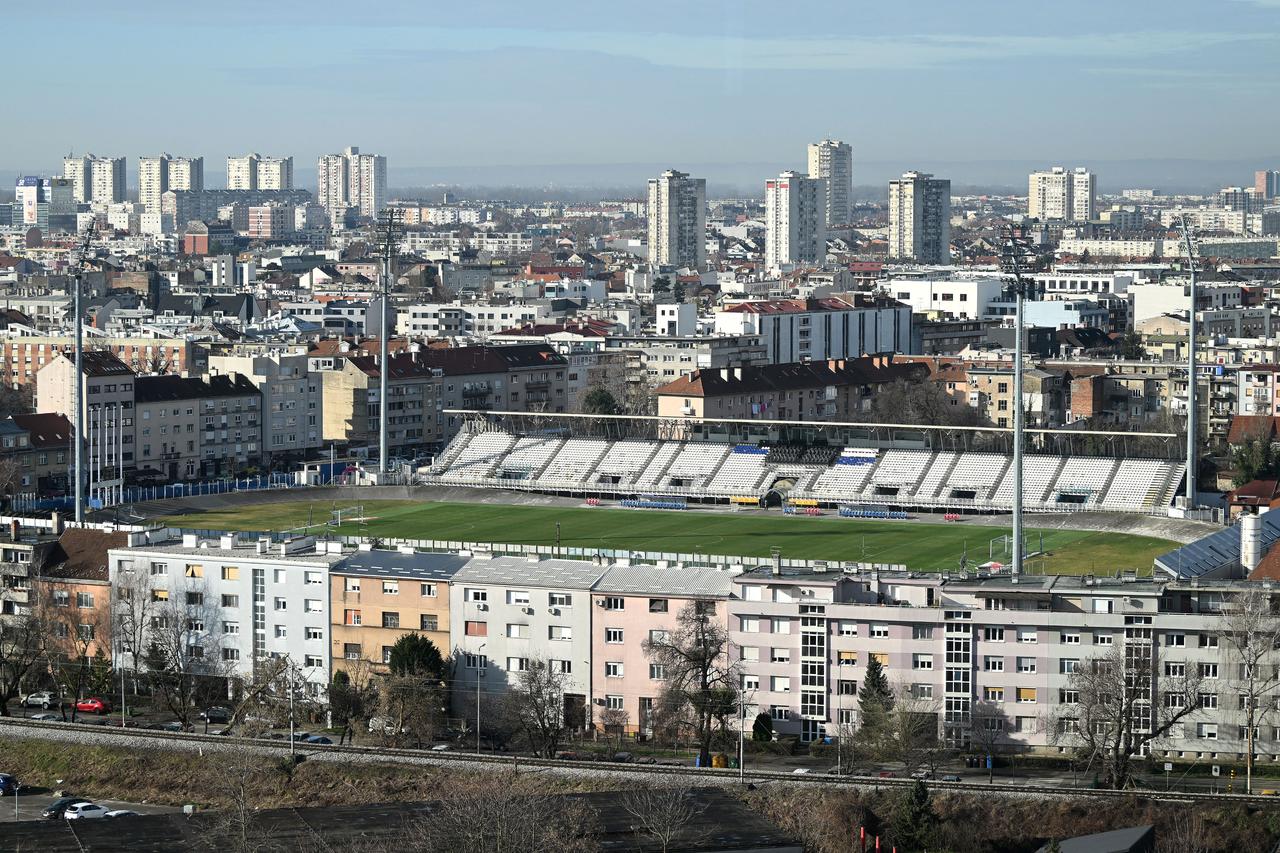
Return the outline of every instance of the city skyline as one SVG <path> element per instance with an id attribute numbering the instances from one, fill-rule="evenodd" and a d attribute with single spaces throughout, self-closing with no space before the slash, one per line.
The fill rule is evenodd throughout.
<path id="1" fill-rule="evenodd" d="M 954 10 L 941 3 L 915 3 L 901 9 L 808 9 L 824 18 L 820 37 L 779 35 L 758 3 L 729 15 L 717 4 L 664 16 L 663 9 L 612 10 L 606 21 L 571 3 L 553 13 L 502 3 L 484 26 L 465 10 L 424 10 L 394 2 L 383 26 L 292 3 L 254 8 L 254 28 L 232 28 L 179 9 L 152 16 L 153 4 L 135 3 L 112 20 L 85 26 L 77 5 L 12 13 L 16 31 L 58 30 L 64 60 L 46 69 L 61 106 L 39 125 L 0 142 L 0 172 L 47 173 L 72 149 L 135 158 L 166 149 L 204 157 L 211 167 L 237 151 L 268 150 L 294 156 L 301 167 L 352 143 L 387 155 L 393 187 L 465 179 L 466 170 L 504 166 L 504 178 L 540 183 L 558 167 L 582 165 L 593 182 L 630 181 L 635 171 L 651 175 L 654 165 L 704 173 L 712 182 L 747 183 L 732 167 L 768 163 L 751 184 L 790 168 L 803 170 L 804 144 L 830 135 L 853 145 L 857 184 L 874 184 L 912 167 L 980 183 L 992 180 L 978 168 L 973 177 L 942 163 L 1017 160 L 1100 162 L 1142 156 L 1178 161 L 1256 160 L 1266 168 L 1280 119 L 1252 107 L 1274 95 L 1280 5 L 1236 0 L 1216 6 L 1212 22 L 1196 23 L 1202 4 L 1173 3 L 1155 24 L 1144 10 L 1085 3 L 1068 31 L 1049 9 L 1027 8 L 1012 21 L 994 2 Z M 563 99 L 607 103 L 649 91 L 679 133 L 611 134 L 607 145 L 560 122 Z M 114 67 L 113 87 L 137 90 L 173 106 L 168 123 L 120 121 L 116 105 L 84 85 L 103 39 L 125 52 L 145 47 L 153 62 Z M 1177 130 L 1134 146 L 1133 126 L 1144 118 L 1165 124 L 1176 102 Z M 742 121 L 772 99 L 788 105 L 788 122 Z M 1259 141 L 1250 150 L 1223 129 L 1246 113 Z M 1207 58 L 1243 51 L 1251 58 L 1249 69 L 1231 71 Z M 33 39 L 14 42 L 17 63 L 41 61 Z M 1167 171 L 1200 184 L 1195 162 Z M 494 114 L 522 133 L 490 133 Z M 214 125 L 206 117 L 227 110 L 242 120 Z M 247 3 L 231 3 L 225 20 L 234 20 Z M 196 86 L 203 95 L 195 101 L 175 96 Z M 701 167 L 717 161 L 728 167 L 717 175 Z M 1004 183 L 1017 185 L 1020 168 L 1008 170 Z M 191 54 L 212 57 L 197 67 L 186 60 Z M 300 167 L 299 183 L 310 185 L 312 177 Z M 1018 62 L 1020 74 L 1007 75 L 1008 62 Z"/>

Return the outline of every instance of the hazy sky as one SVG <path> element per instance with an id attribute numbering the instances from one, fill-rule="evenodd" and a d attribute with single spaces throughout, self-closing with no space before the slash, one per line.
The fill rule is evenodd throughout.
<path id="1" fill-rule="evenodd" d="M 316 154 L 353 144 L 389 156 L 392 185 L 435 168 L 631 164 L 777 163 L 778 169 L 802 166 L 804 143 L 831 134 L 852 143 L 856 163 L 1016 160 L 1075 163 L 1151 158 L 1252 161 L 1280 168 L 1280 0 L 1078 0 L 1074 3 L 919 0 L 868 3 L 861 0 L 647 0 L 635 3 L 382 0 L 378 3 L 278 0 L 197 3 L 56 1 L 6 4 L 6 67 L 22 72 L 0 141 L 0 168 L 7 172 L 55 172 L 67 150 L 128 155 L 131 184 L 138 154 L 204 154 L 208 172 L 221 173 L 228 152 L 294 154 L 301 175 L 311 172 Z"/>

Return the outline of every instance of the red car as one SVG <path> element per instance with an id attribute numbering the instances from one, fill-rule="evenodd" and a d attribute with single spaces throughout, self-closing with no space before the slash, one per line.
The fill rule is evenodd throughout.
<path id="1" fill-rule="evenodd" d="M 110 703 L 99 697 L 89 697 L 76 701 L 75 708 L 78 712 L 104 714 L 110 713 L 111 709 Z"/>

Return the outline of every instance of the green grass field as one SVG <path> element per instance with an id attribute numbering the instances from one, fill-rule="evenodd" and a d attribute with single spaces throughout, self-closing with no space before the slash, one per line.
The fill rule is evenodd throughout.
<path id="1" fill-rule="evenodd" d="M 910 569 L 927 570 L 957 567 L 965 548 L 971 565 L 987 561 L 990 540 L 1009 531 L 1003 528 L 962 523 L 936 524 L 820 517 L 719 513 L 398 501 L 364 501 L 366 523 L 343 524 L 338 532 L 348 535 L 548 545 L 555 545 L 558 522 L 562 546 L 766 557 L 775 546 L 787 557 L 906 564 Z M 1103 532 L 1035 529 L 1032 525 L 1027 532 L 1029 551 L 1039 551 L 1042 533 L 1046 556 L 1029 559 L 1028 571 L 1067 574 L 1112 574 L 1123 568 L 1149 573 L 1154 557 L 1177 546 L 1160 538 Z M 228 530 L 285 530 L 328 521 L 333 503 L 297 501 L 267 504 L 156 519 L 169 525 Z"/>

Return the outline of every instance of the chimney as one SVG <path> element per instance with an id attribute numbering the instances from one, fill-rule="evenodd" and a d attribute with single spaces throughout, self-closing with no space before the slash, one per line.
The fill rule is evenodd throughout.
<path id="1" fill-rule="evenodd" d="M 19 519 L 15 518 L 10 520 L 10 536 L 12 541 L 16 543 L 19 539 L 20 533 L 20 524 Z"/>
<path id="2" fill-rule="evenodd" d="M 782 572 L 781 550 L 779 548 L 775 547 L 771 549 L 772 574 L 775 576 L 780 576 Z"/>
<path id="3" fill-rule="evenodd" d="M 63 517 L 60 512 L 54 511 L 51 516 L 51 530 L 54 535 L 60 535 L 63 531 Z"/>
<path id="4" fill-rule="evenodd" d="M 1262 546 L 1261 535 L 1262 521 L 1260 515 L 1249 513 L 1241 516 L 1239 523 L 1241 539 L 1240 544 L 1240 560 L 1243 568 L 1247 574 L 1253 571 L 1261 561 L 1262 555 Z"/>

